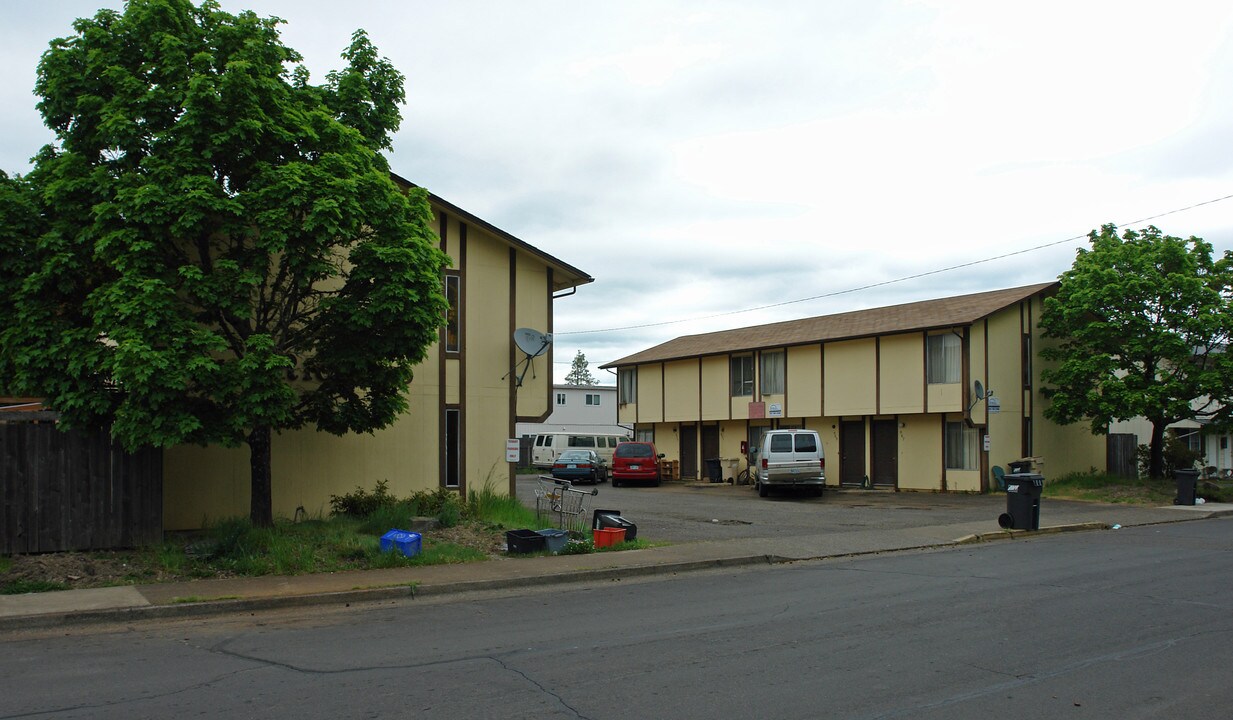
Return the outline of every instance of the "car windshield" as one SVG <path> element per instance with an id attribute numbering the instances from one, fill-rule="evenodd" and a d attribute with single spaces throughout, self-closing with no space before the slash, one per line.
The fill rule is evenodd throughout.
<path id="1" fill-rule="evenodd" d="M 615 451 L 615 456 L 625 458 L 650 458 L 652 455 L 652 449 L 650 445 L 642 444 L 621 444 Z"/>
<path id="2" fill-rule="evenodd" d="M 566 451 L 561 454 L 558 459 L 558 462 L 590 462 L 590 454 L 585 451 L 575 451 Z"/>

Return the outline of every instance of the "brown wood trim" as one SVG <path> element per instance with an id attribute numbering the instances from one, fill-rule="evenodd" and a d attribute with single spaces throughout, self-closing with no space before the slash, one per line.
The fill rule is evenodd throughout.
<path id="1" fill-rule="evenodd" d="M 468 420 L 467 397 L 467 334 L 468 323 L 466 319 L 471 303 L 467 301 L 468 293 L 467 271 L 467 250 L 468 228 L 467 223 L 459 223 L 459 287 L 461 311 L 459 315 L 459 351 L 457 355 L 459 364 L 459 390 L 458 399 L 459 421 L 459 480 L 458 491 L 463 498 L 467 495 L 467 428 Z"/>
<path id="2" fill-rule="evenodd" d="M 939 414 L 938 417 L 940 421 L 940 445 L 943 449 L 941 460 L 940 490 L 945 493 L 948 488 L 946 458 L 946 444 L 945 431 L 947 420 L 945 414 Z"/>
<path id="3" fill-rule="evenodd" d="M 439 367 L 437 388 L 438 400 L 438 487 L 444 487 L 446 483 L 447 466 L 446 449 L 445 445 L 446 427 L 445 413 L 446 407 L 446 330 L 443 325 L 439 333 L 437 358 Z M 440 248 L 443 252 L 448 252 L 446 242 L 449 216 L 443 211 L 439 211 L 439 226 Z M 443 271 L 441 283 L 443 287 L 445 274 Z M 460 285 L 460 300 L 461 298 L 461 283 Z"/>
<path id="4" fill-rule="evenodd" d="M 667 422 L 666 417 L 666 406 L 667 402 L 666 391 L 666 382 L 665 378 L 666 370 L 666 364 L 660 361 L 660 380 L 661 388 L 660 395 L 659 422 Z M 679 436 L 678 438 L 678 453 L 679 451 Z"/>
<path id="5" fill-rule="evenodd" d="M 964 326 L 961 336 L 961 402 L 965 418 L 970 422 L 970 407 L 971 365 L 970 361 L 971 343 L 970 332 L 971 326 Z"/>
<path id="6" fill-rule="evenodd" d="M 789 354 L 786 347 L 781 350 L 784 358 L 783 362 L 784 366 L 783 371 L 783 400 L 785 417 L 795 417 L 795 415 L 789 415 L 789 409 L 790 405 L 788 392 L 789 386 L 788 377 L 789 379 Z M 802 427 L 804 424 L 804 416 L 801 415 Z"/>
<path id="7" fill-rule="evenodd" d="M 978 485 L 983 493 L 988 491 L 990 459 L 989 461 L 989 451 L 984 449 L 984 435 L 990 432 L 991 419 L 987 399 L 986 399 L 984 407 L 984 424 L 982 428 L 981 435 L 978 439 L 980 443 L 979 455 L 980 459 L 980 479 Z M 990 372 L 991 372 L 989 355 L 990 337 L 989 320 L 986 316 L 983 321 L 984 333 L 984 385 L 987 398 L 990 386 Z"/>
<path id="8" fill-rule="evenodd" d="M 921 331 L 922 343 L 922 401 L 923 413 L 929 414 L 928 373 L 928 343 L 929 331 Z"/>
<path id="9" fill-rule="evenodd" d="M 702 369 L 702 358 L 698 356 L 697 360 L 698 396 L 698 418 L 700 423 L 704 420 L 704 415 Z"/>
<path id="10" fill-rule="evenodd" d="M 517 393 L 516 378 L 513 371 L 517 360 L 515 346 L 512 340 L 516 328 L 517 290 L 517 252 L 512 246 L 509 250 L 509 285 L 507 333 L 506 333 L 510 373 L 507 379 L 508 405 L 507 418 L 507 438 L 516 438 L 517 406 Z M 508 493 L 510 497 L 516 497 L 516 463 L 507 463 L 508 481 Z M 547 385 L 552 385 L 551 379 Z"/>
<path id="11" fill-rule="evenodd" d="M 881 365 L 880 346 L 881 336 L 876 336 L 875 342 L 875 415 L 881 415 Z"/>
<path id="12" fill-rule="evenodd" d="M 820 413 L 820 417 L 826 417 L 826 402 L 825 373 L 825 343 L 819 343 L 819 363 Z"/>
<path id="13" fill-rule="evenodd" d="M 516 422 L 542 423 L 551 415 L 554 407 L 553 386 L 555 374 L 554 355 L 554 343 L 550 343 L 545 355 L 550 381 L 546 384 L 545 411 L 537 416 L 525 416 L 515 415 Z M 553 268 L 547 268 L 547 324 L 545 332 L 551 335 L 553 331 L 553 311 L 554 301 L 552 288 L 553 284 Z M 514 354 L 514 361 L 510 364 L 511 372 L 516 368 L 517 358 L 516 350 L 512 350 Z M 511 313 L 511 328 L 516 324 L 516 320 Z M 511 272 L 511 284 L 515 283 Z"/>

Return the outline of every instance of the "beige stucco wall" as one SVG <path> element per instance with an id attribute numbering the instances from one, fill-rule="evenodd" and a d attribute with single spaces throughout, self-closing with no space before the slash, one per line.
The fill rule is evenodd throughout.
<path id="1" fill-rule="evenodd" d="M 352 492 L 357 486 L 371 490 L 377 481 L 386 480 L 392 493 L 403 498 L 418 490 L 434 490 L 440 485 L 440 423 L 443 403 L 463 404 L 464 484 L 471 491 L 491 481 L 501 493 L 508 487 L 511 470 L 504 458 L 504 441 L 510 434 L 512 324 L 548 331 L 550 307 L 547 267 L 532 255 L 520 253 L 517 260 L 514 316 L 510 315 L 510 245 L 474 225 L 468 226 L 463 284 L 463 359 L 447 358 L 444 389 L 440 385 L 439 345 L 430 348 L 407 391 L 409 410 L 388 427 L 370 434 L 329 435 L 309 429 L 275 434 L 272 443 L 272 498 L 275 517 L 292 518 L 300 507 L 311 517 L 329 514 L 329 496 Z M 249 514 L 249 449 L 183 446 L 164 452 L 164 526 L 169 530 L 198 528 L 203 522 Z M 531 417 L 546 413 L 553 371 L 546 355 L 526 374 L 517 394 L 517 412 Z M 460 267 L 461 233 L 457 221 L 451 217 L 445 236 L 454 268 Z"/>
<path id="2" fill-rule="evenodd" d="M 825 461 L 825 478 L 827 486 L 839 486 L 839 446 L 837 425 L 839 419 L 828 417 L 813 417 L 804 419 L 803 428 L 817 431 L 822 444 Z"/>
<path id="3" fill-rule="evenodd" d="M 664 403 L 664 421 L 694 421 L 699 418 L 700 386 L 700 362 L 696 359 L 692 359 L 665 363 L 663 367 Z"/>
<path id="4" fill-rule="evenodd" d="M 791 416 L 802 417 L 816 417 L 822 414 L 822 398 L 821 345 L 816 344 L 788 348 L 786 359 L 786 402 L 785 413 Z"/>
<path id="5" fill-rule="evenodd" d="M 824 381 L 826 390 L 824 413 L 830 416 L 875 414 L 877 368 L 875 339 L 864 339 L 829 343 L 825 344 Z"/>
<path id="6" fill-rule="evenodd" d="M 885 336 L 880 340 L 879 363 L 880 412 L 885 414 L 914 413 L 923 412 L 925 380 L 924 353 L 924 336 L 918 333 Z"/>
<path id="7" fill-rule="evenodd" d="M 638 397 L 637 418 L 639 423 L 662 422 L 664 406 L 663 401 L 663 367 L 660 363 L 637 366 L 638 375 L 637 380 Z"/>
<path id="8" fill-rule="evenodd" d="M 701 392 L 702 420 L 725 420 L 730 418 L 729 387 L 729 370 L 727 356 L 708 356 L 701 359 L 701 372 L 702 388 Z"/>
<path id="9" fill-rule="evenodd" d="M 943 456 L 943 433 L 940 416 L 935 415 L 903 415 L 898 418 L 905 426 L 900 429 L 898 450 L 899 488 L 905 490 L 940 490 L 942 486 Z"/>

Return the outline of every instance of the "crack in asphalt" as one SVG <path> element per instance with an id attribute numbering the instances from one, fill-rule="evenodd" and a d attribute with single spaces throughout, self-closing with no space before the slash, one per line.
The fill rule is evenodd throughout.
<path id="1" fill-rule="evenodd" d="M 568 703 L 562 696 L 546 687 L 541 683 L 528 675 L 523 671 L 508 665 L 498 657 L 492 656 L 487 656 L 487 658 L 499 665 L 508 672 L 522 678 L 528 683 L 536 688 L 544 694 L 556 700 L 561 706 L 569 711 L 573 715 L 584 720 L 593 720 L 583 715 L 575 708 Z"/>

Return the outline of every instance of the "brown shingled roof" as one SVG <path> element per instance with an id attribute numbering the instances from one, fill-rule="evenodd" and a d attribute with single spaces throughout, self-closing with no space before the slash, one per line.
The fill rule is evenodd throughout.
<path id="1" fill-rule="evenodd" d="M 732 352 L 789 346 L 922 330 L 969 325 L 994 313 L 1053 287 L 1057 283 L 1049 282 L 1020 287 L 863 310 L 681 337 L 600 366 L 606 368 Z"/>

